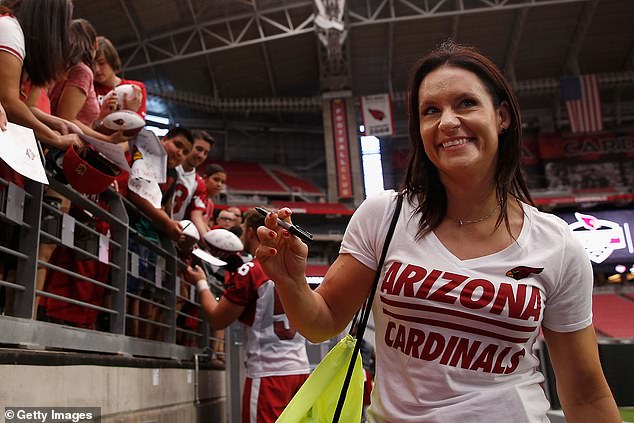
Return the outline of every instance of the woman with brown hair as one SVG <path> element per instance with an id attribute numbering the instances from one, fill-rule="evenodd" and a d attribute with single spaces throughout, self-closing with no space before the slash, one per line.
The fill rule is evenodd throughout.
<path id="1" fill-rule="evenodd" d="M 65 77 L 56 83 L 50 90 L 51 108 L 53 114 L 74 123 L 79 126 L 84 133 L 98 139 L 113 143 L 128 141 L 121 130 L 108 136 L 93 129 L 93 124 L 103 118 L 108 112 L 101 113 L 93 83 L 94 82 L 92 67 L 96 52 L 96 43 L 97 35 L 95 30 L 89 22 L 83 19 L 74 19 L 70 27 L 70 42 L 67 63 L 68 69 Z"/>
<path id="2" fill-rule="evenodd" d="M 64 134 L 53 130 L 34 115 L 32 110 L 25 103 L 33 87 L 43 87 L 60 77 L 65 70 L 64 61 L 68 50 L 69 28 L 73 8 L 71 0 L 14 0 L 0 5 L 0 101 L 5 109 L 9 121 L 33 129 L 38 140 L 48 146 L 64 150 L 73 144 L 81 146 L 81 142 L 76 134 Z"/>
<path id="3" fill-rule="evenodd" d="M 411 153 L 403 188 L 369 197 L 354 213 L 345 234 L 339 255 L 316 290 L 312 291 L 304 279 L 308 246 L 277 224 L 277 217 L 290 222 L 291 211 L 287 207 L 269 215 L 257 232 L 262 242 L 256 253 L 265 272 L 273 279 L 291 325 L 315 343 L 339 334 L 368 296 L 376 272 L 380 272 L 373 310 L 376 333 L 376 380 L 368 415 L 369 422 L 546 422 L 549 403 L 540 384 L 544 381 L 533 346 L 542 331 L 557 379 L 558 395 L 568 422 L 620 422 L 620 416 L 601 369 L 592 318 L 592 268 L 585 252 L 563 220 L 534 208 L 520 169 L 521 123 L 518 102 L 496 65 L 474 49 L 447 42 L 415 64 L 409 88 L 409 133 Z M 382 269 L 377 266 L 398 195 L 405 198 Z"/>

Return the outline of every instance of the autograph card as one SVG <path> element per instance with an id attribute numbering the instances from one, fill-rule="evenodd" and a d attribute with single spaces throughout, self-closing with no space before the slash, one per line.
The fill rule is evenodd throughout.
<path id="1" fill-rule="evenodd" d="M 45 184 L 49 184 L 39 152 L 39 148 L 32 129 L 8 122 L 6 131 L 0 131 L 0 157 L 7 165 L 20 174 L 30 179 Z"/>
<path id="2" fill-rule="evenodd" d="M 161 143 L 157 137 L 153 132 L 144 129 L 138 135 L 131 145 L 131 150 L 133 165 L 130 174 L 131 178 L 138 178 L 162 183 L 166 182 L 167 154 Z"/>

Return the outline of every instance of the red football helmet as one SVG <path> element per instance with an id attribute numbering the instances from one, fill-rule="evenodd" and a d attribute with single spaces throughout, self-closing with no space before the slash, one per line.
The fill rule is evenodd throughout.
<path id="1" fill-rule="evenodd" d="M 69 147 L 64 155 L 63 166 L 63 172 L 66 179 L 71 186 L 78 191 L 85 194 L 98 194 L 106 190 L 108 187 L 121 172 L 121 169 L 93 148 L 89 146 L 83 147 L 77 151 L 75 146 Z"/>

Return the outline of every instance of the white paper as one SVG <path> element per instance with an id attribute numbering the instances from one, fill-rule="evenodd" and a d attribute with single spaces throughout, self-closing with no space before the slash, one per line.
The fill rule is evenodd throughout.
<path id="1" fill-rule="evenodd" d="M 48 180 L 39 153 L 39 148 L 32 129 L 28 128 L 8 122 L 6 131 L 0 131 L 0 157 L 7 165 L 20 174 L 30 179 L 44 184 L 48 184 Z"/>
<path id="2" fill-rule="evenodd" d="M 131 177 L 135 177 L 160 183 L 166 182 L 167 154 L 161 143 L 155 134 L 148 130 L 142 130 L 131 143 L 131 151 L 133 162 L 132 168 L 130 173 Z"/>
<path id="3" fill-rule="evenodd" d="M 121 169 L 130 173 L 131 170 L 124 153 L 120 145 L 102 141 L 84 134 L 79 134 L 81 139 L 92 146 L 115 164 Z"/>
<path id="4" fill-rule="evenodd" d="M 109 240 L 108 236 L 103 234 L 99 234 L 99 261 L 103 263 L 108 264 L 109 262 Z"/>
<path id="5" fill-rule="evenodd" d="M 219 259 L 207 252 L 199 248 L 193 250 L 192 254 L 196 256 L 210 264 L 214 266 L 222 266 L 227 264 L 226 262 Z"/>
<path id="6" fill-rule="evenodd" d="M 165 267 L 166 263 L 165 262 L 165 258 L 162 256 L 158 256 L 156 261 L 155 268 L 155 283 L 157 287 L 162 287 L 162 271 Z"/>
<path id="7" fill-rule="evenodd" d="M 155 274 L 154 278 L 155 282 L 155 285 L 160 288 L 162 287 L 162 271 L 160 266 L 159 266 L 157 262 L 155 265 Z"/>
<path id="8" fill-rule="evenodd" d="M 162 193 L 159 186 L 157 182 L 138 178 L 130 177 L 128 184 L 128 188 L 136 194 L 145 199 L 151 203 L 153 207 L 157 208 L 161 208 Z"/>
<path id="9" fill-rule="evenodd" d="M 158 386 L 160 383 L 160 369 L 152 369 L 152 382 L 153 386 Z"/>
<path id="10" fill-rule="evenodd" d="M 62 225 L 61 238 L 62 244 L 69 247 L 73 247 L 74 245 L 75 218 L 65 213 L 62 216 Z"/>
<path id="11" fill-rule="evenodd" d="M 131 261 L 130 265 L 130 269 L 132 277 L 138 278 L 139 276 L 139 257 L 136 253 L 130 252 L 130 257 Z"/>

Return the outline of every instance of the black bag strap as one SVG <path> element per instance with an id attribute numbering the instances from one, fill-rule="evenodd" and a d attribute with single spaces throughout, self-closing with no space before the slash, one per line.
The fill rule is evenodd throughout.
<path id="1" fill-rule="evenodd" d="M 372 303 L 377 289 L 378 283 L 387 253 L 398 219 L 402 206 L 404 194 L 398 193 L 396 205 L 385 240 L 370 293 L 361 311 L 361 317 L 357 328 L 355 345 L 347 371 L 346 375 L 332 421 L 334 423 L 338 423 L 345 400 L 356 360 L 367 324 L 371 310 Z M 351 329 L 355 325 L 359 312 L 356 313 Z"/>

